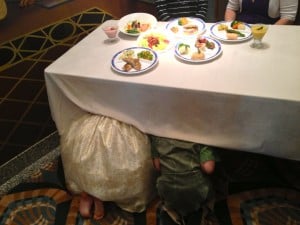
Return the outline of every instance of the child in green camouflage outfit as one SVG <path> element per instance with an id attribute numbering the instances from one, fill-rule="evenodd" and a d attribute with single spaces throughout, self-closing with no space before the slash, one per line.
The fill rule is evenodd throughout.
<path id="1" fill-rule="evenodd" d="M 172 219 L 175 224 L 190 224 L 188 221 L 190 216 L 196 211 L 200 211 L 205 204 L 214 197 L 214 193 L 212 185 L 208 176 L 214 172 L 216 158 L 214 150 L 210 147 L 201 144 L 159 137 L 151 136 L 151 142 L 152 148 L 151 150 L 153 162 L 155 169 L 160 172 L 156 185 L 158 193 L 163 203 L 163 213 L 167 213 Z M 171 222 L 164 222 L 163 224 L 172 224 Z"/>

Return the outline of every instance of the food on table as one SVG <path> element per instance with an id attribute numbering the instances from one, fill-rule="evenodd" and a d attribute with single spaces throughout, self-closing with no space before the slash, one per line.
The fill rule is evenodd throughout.
<path id="1" fill-rule="evenodd" d="M 190 45 L 182 43 L 180 44 L 179 45 L 178 50 L 181 55 L 185 55 L 189 53 L 190 47 Z"/>
<path id="2" fill-rule="evenodd" d="M 170 29 L 173 33 L 178 33 L 179 32 L 179 28 L 175 26 Z"/>
<path id="3" fill-rule="evenodd" d="M 195 42 L 195 47 L 198 49 L 202 49 L 200 50 L 205 51 L 206 45 L 206 39 L 199 37 L 198 37 Z"/>
<path id="4" fill-rule="evenodd" d="M 209 42 L 211 41 L 206 40 L 206 47 L 209 49 L 214 49 L 215 47 L 215 43 L 213 42 Z"/>
<path id="5" fill-rule="evenodd" d="M 218 31 L 222 31 L 225 30 L 225 32 L 228 28 L 227 24 L 222 23 L 220 24 L 219 24 L 217 28 L 218 28 Z"/>
<path id="6" fill-rule="evenodd" d="M 127 63 L 123 66 L 123 70 L 127 72 L 131 70 L 132 69 L 134 69 L 138 71 L 141 70 L 141 64 L 139 60 L 139 58 L 123 58 L 122 60 Z"/>
<path id="7" fill-rule="evenodd" d="M 115 38 L 117 34 L 118 30 L 118 26 L 105 26 L 104 28 L 103 26 L 103 31 L 104 31 L 108 38 Z"/>
<path id="8" fill-rule="evenodd" d="M 250 27 L 245 23 L 240 21 L 234 20 L 236 21 L 228 22 L 222 22 L 217 24 L 214 29 L 216 28 L 216 30 L 212 32 L 214 33 L 215 31 L 217 32 L 213 35 L 216 36 L 222 38 L 220 39 L 235 40 L 243 40 L 251 37 L 250 34 Z"/>
<path id="9" fill-rule="evenodd" d="M 189 57 L 193 60 L 200 60 L 205 58 L 205 53 L 204 55 L 205 47 L 206 43 L 197 43 L 197 41 L 196 40 L 195 49 L 196 47 L 196 52 L 191 52 L 191 49 L 190 45 L 184 43 L 180 43 L 178 46 L 178 51 L 180 55 L 187 55 L 187 57 Z"/>
<path id="10" fill-rule="evenodd" d="M 146 50 L 144 50 L 142 51 L 138 53 L 137 52 L 137 57 L 140 58 L 148 60 L 153 60 L 153 55 L 150 51 Z"/>
<path id="11" fill-rule="evenodd" d="M 140 48 L 130 48 L 124 50 L 119 53 L 117 57 L 116 62 L 120 65 L 119 68 L 126 72 L 133 70 L 133 72 L 137 71 L 141 71 L 144 67 L 145 65 L 149 65 L 153 63 L 154 63 L 155 55 L 150 49 Z"/>
<path id="12" fill-rule="evenodd" d="M 178 53 L 184 57 L 182 58 L 198 61 L 204 60 L 206 58 L 206 54 L 211 55 L 212 51 L 216 48 L 215 43 L 214 41 L 210 41 L 210 39 L 204 36 L 200 35 L 195 39 L 194 43 L 195 44 L 189 45 L 194 42 L 191 39 L 189 42 L 185 43 L 183 42 L 178 44 L 177 47 L 177 53 Z"/>
<path id="13" fill-rule="evenodd" d="M 198 26 L 193 24 L 189 24 L 184 26 L 183 25 L 183 30 L 184 34 L 191 35 L 192 35 L 198 32 Z"/>
<path id="14" fill-rule="evenodd" d="M 127 63 L 123 66 L 123 70 L 127 72 L 128 72 L 132 69 L 133 69 L 132 65 L 128 63 Z"/>
<path id="15" fill-rule="evenodd" d="M 164 34 L 156 33 L 151 33 L 147 35 L 146 35 L 141 39 L 140 44 L 143 48 L 144 47 L 150 48 L 154 50 L 160 50 L 158 51 L 164 50 L 167 48 L 170 42 L 165 36 Z"/>
<path id="16" fill-rule="evenodd" d="M 183 17 L 176 19 L 167 24 L 167 29 L 177 36 L 183 36 L 187 35 L 191 36 L 196 34 L 201 33 L 205 31 L 205 23 L 201 19 L 190 17 Z"/>
<path id="17" fill-rule="evenodd" d="M 245 37 L 245 34 L 244 34 L 239 31 L 231 29 L 227 29 L 226 32 L 228 33 L 232 33 L 237 34 L 238 37 Z"/>
<path id="18" fill-rule="evenodd" d="M 150 28 L 150 24 L 148 23 L 143 23 L 137 20 L 133 20 L 133 21 L 128 22 L 125 27 L 125 31 L 128 33 L 133 34 L 137 34 L 141 32 L 144 32 Z"/>
<path id="19" fill-rule="evenodd" d="M 252 34 L 254 39 L 262 40 L 261 39 L 263 38 L 267 31 L 267 26 L 266 26 L 262 24 L 255 24 L 257 25 L 252 25 L 251 28 Z"/>
<path id="20" fill-rule="evenodd" d="M 178 25 L 183 26 L 189 23 L 189 22 L 188 18 L 184 17 L 182 17 L 178 19 Z"/>
<path id="21" fill-rule="evenodd" d="M 216 48 L 215 47 L 215 46 L 214 42 L 212 42 L 208 41 L 205 37 L 200 36 L 198 37 L 197 38 L 195 42 L 195 47 L 201 49 L 203 51 L 205 51 L 205 48 L 212 49 Z"/>
<path id="22" fill-rule="evenodd" d="M 124 50 L 120 56 L 119 58 L 121 59 L 128 58 L 133 58 L 135 53 L 134 50 L 130 49 L 128 50 Z"/>
<path id="23" fill-rule="evenodd" d="M 193 53 L 191 57 L 192 60 L 201 60 L 205 59 L 205 55 L 199 48 L 198 51 Z"/>
<path id="24" fill-rule="evenodd" d="M 253 37 L 253 42 L 250 46 L 253 48 L 255 48 L 260 49 L 265 47 L 265 46 L 262 42 L 262 40 L 266 33 L 268 29 L 268 25 L 262 24 L 255 24 L 251 26 L 251 30 Z"/>
<path id="25" fill-rule="evenodd" d="M 233 21 L 232 21 L 230 25 L 232 29 L 234 29 L 245 30 L 245 26 L 244 22 L 239 21 L 235 20 Z"/>
<path id="26" fill-rule="evenodd" d="M 234 33 L 226 33 L 226 36 L 228 40 L 237 40 L 238 38 L 238 34 Z"/>
<path id="27" fill-rule="evenodd" d="M 189 24 L 182 26 L 182 30 L 183 34 L 188 35 L 192 35 L 198 32 L 199 29 L 197 25 L 193 24 Z M 174 33 L 178 33 L 179 31 L 179 27 L 175 26 L 172 26 L 170 30 Z"/>

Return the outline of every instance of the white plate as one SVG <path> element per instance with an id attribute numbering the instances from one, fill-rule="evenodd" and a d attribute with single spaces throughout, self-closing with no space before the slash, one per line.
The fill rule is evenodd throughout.
<path id="1" fill-rule="evenodd" d="M 146 13 L 131 13 L 133 14 L 129 14 L 123 17 L 119 20 L 119 30 L 123 33 L 127 35 L 134 36 L 138 36 L 141 34 L 139 33 L 128 33 L 127 30 L 127 25 L 133 21 L 135 21 L 135 20 L 141 23 L 142 24 L 149 24 L 149 28 L 146 30 L 149 30 L 155 28 L 157 24 L 157 20 L 153 15 Z"/>
<path id="2" fill-rule="evenodd" d="M 166 29 L 176 37 L 193 37 L 199 35 L 197 34 L 202 34 L 204 33 L 206 29 L 206 25 L 204 21 L 202 19 L 198 18 L 190 17 L 186 17 L 188 21 L 188 24 L 186 25 L 196 25 L 198 30 L 193 33 L 188 33 L 184 31 L 187 31 L 183 28 L 186 26 L 179 25 L 178 22 L 180 18 L 178 19 L 174 19 L 171 21 L 166 25 Z M 176 32 L 172 31 L 173 28 L 175 28 L 179 31 Z"/>
<path id="3" fill-rule="evenodd" d="M 189 39 L 184 41 L 180 41 L 176 44 L 175 51 L 175 56 L 184 61 L 194 63 L 198 63 L 207 62 L 212 60 L 218 57 L 222 52 L 222 47 L 220 42 L 219 41 L 209 37 L 203 36 L 207 41 L 212 42 L 214 43 L 215 47 L 216 48 L 212 49 L 205 48 L 204 55 L 205 53 L 205 58 L 203 59 L 195 60 L 191 59 L 192 54 L 195 52 L 197 52 L 197 48 L 195 46 L 196 38 L 194 39 Z M 188 54 L 183 54 L 185 55 L 180 54 L 179 49 L 179 45 L 181 44 L 185 44 L 190 46 L 190 49 Z"/>
<path id="4" fill-rule="evenodd" d="M 243 30 L 236 30 L 246 35 L 244 36 L 246 37 L 237 37 L 239 38 L 235 40 L 231 40 L 227 39 L 226 35 L 226 31 L 224 30 L 220 31 L 219 32 L 218 27 L 220 24 L 224 24 L 227 25 L 229 29 L 233 29 L 230 26 L 231 22 L 221 21 L 222 22 L 218 22 L 211 26 L 210 31 L 211 35 L 219 40 L 226 42 L 242 42 L 248 40 L 252 38 L 251 26 L 249 24 L 245 23 L 245 29 Z"/>
<path id="5" fill-rule="evenodd" d="M 138 47 L 130 47 L 132 48 L 127 48 L 120 51 L 114 55 L 111 61 L 111 65 L 112 69 L 119 73 L 127 75 L 131 75 L 140 74 L 145 72 L 153 68 L 158 62 L 158 58 L 156 53 L 152 50 L 148 48 Z M 150 51 L 153 56 L 153 60 L 149 61 L 151 60 L 140 59 L 141 65 L 141 70 L 135 70 L 133 69 L 129 71 L 128 72 L 123 70 L 123 66 L 126 64 L 121 58 L 122 55 L 124 51 L 128 51 L 129 50 L 133 50 L 134 54 L 133 57 L 136 58 L 138 53 L 145 50 Z"/>
<path id="6" fill-rule="evenodd" d="M 155 51 L 159 53 L 160 52 L 164 52 L 168 50 L 174 46 L 175 45 L 174 41 L 174 37 L 164 30 L 157 29 L 153 29 L 141 34 L 138 38 L 137 41 L 137 45 L 140 47 L 150 48 Z M 154 37 L 153 38 L 158 40 L 160 44 L 156 45 L 151 45 L 148 38 L 150 37 Z"/>

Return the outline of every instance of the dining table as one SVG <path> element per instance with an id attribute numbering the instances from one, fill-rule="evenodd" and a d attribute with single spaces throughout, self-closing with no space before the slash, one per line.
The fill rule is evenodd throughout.
<path id="1" fill-rule="evenodd" d="M 196 63 L 182 60 L 175 55 L 175 44 L 182 40 L 175 36 L 170 46 L 166 51 L 157 52 L 157 63 L 150 69 L 142 73 L 126 74 L 116 71 L 112 66 L 112 60 L 118 52 L 128 48 L 138 46 L 138 37 L 119 32 L 117 41 L 109 42 L 100 24 L 96 29 L 47 67 L 44 72 L 47 91 L 51 113 L 60 135 L 67 131 L 73 121 L 88 113 L 107 116 L 134 126 L 146 134 L 205 144 L 225 149 L 255 153 L 281 158 L 300 161 L 300 26 L 288 25 L 269 25 L 268 30 L 263 40 L 265 47 L 261 49 L 251 48 L 252 38 L 239 42 L 231 42 L 219 40 L 221 51 L 219 55 L 211 60 Z M 205 23 L 205 29 L 201 37 L 215 38 L 211 34 L 213 23 Z M 156 28 L 163 31 L 169 23 L 159 21 Z"/>

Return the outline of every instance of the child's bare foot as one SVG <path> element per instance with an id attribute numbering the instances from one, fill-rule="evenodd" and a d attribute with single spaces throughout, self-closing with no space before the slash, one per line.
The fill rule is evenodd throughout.
<path id="1" fill-rule="evenodd" d="M 93 197 L 84 192 L 82 192 L 80 198 L 80 205 L 79 209 L 81 216 L 85 218 L 89 218 L 91 217 L 91 213 L 93 201 Z"/>
<path id="2" fill-rule="evenodd" d="M 104 206 L 102 201 L 96 198 L 94 198 L 94 204 L 95 208 L 94 213 L 94 220 L 99 220 L 103 218 L 104 216 Z"/>

